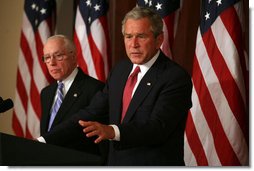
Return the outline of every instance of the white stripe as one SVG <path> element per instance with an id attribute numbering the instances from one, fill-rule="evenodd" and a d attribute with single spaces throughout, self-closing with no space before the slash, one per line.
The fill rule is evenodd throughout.
<path id="1" fill-rule="evenodd" d="M 23 52 L 20 48 L 18 60 L 18 67 L 20 72 L 21 78 L 23 82 L 27 96 L 28 95 L 30 94 L 30 87 L 31 77 L 28 66 L 26 62 L 26 60 L 23 54 Z"/>
<path id="2" fill-rule="evenodd" d="M 196 52 L 199 64 L 202 70 L 202 73 L 211 96 L 214 103 L 224 130 L 233 149 L 242 164 L 246 164 L 246 159 L 245 154 L 248 154 L 247 145 L 244 139 L 243 133 L 242 132 L 237 121 L 234 116 L 228 104 L 226 97 L 225 97 L 221 87 L 212 66 L 206 51 L 205 52 L 205 47 L 202 40 L 201 41 L 197 41 L 197 43 Z M 200 32 L 200 30 L 198 30 L 198 37 L 201 37 Z"/>
<path id="3" fill-rule="evenodd" d="M 221 164 L 217 155 L 214 143 L 214 140 L 211 132 L 203 112 L 201 108 L 199 100 L 196 92 L 195 87 L 193 87 L 192 96 L 193 107 L 191 108 L 191 112 L 194 124 L 199 137 L 201 143 L 205 153 L 208 163 L 209 166 L 221 166 Z"/>
<path id="4" fill-rule="evenodd" d="M 17 88 L 15 92 L 15 97 L 14 108 L 16 115 L 17 119 L 19 122 L 21 126 L 23 133 L 26 134 L 26 113 L 24 107 L 22 103 L 22 99 L 21 101 L 19 93 L 17 90 Z"/>
<path id="5" fill-rule="evenodd" d="M 217 46 L 219 49 L 234 79 L 241 93 L 245 106 L 246 108 L 246 95 L 244 82 L 243 75 L 238 53 L 234 43 L 227 31 L 220 17 L 219 16 L 211 27 L 213 35 L 214 35 Z"/>
<path id="6" fill-rule="evenodd" d="M 27 125 L 30 132 L 32 136 L 32 137 L 36 138 L 40 136 L 40 120 L 37 115 L 36 115 L 31 102 L 31 98 L 30 97 L 28 101 L 27 120 Z"/>
<path id="7" fill-rule="evenodd" d="M 89 42 L 87 37 L 85 24 L 78 8 L 77 11 L 76 19 L 75 24 L 75 32 L 76 30 L 78 40 L 79 40 L 82 51 L 82 54 L 87 65 L 88 73 L 91 76 L 97 79 L 98 79 L 98 77 L 95 71 L 95 69 L 91 53 L 90 48 Z"/>
<path id="8" fill-rule="evenodd" d="M 100 52 L 101 57 L 102 56 L 104 64 L 104 68 L 105 78 L 107 77 L 108 69 L 108 64 L 107 47 L 106 37 L 104 33 L 105 33 L 103 28 L 99 20 L 100 19 L 96 19 L 91 25 L 91 34 L 96 45 L 96 46 Z"/>
<path id="9" fill-rule="evenodd" d="M 41 40 L 43 44 L 43 46 L 46 42 L 47 38 L 51 36 L 50 31 L 50 27 L 49 29 L 48 25 L 46 21 L 42 21 L 44 22 L 41 22 L 38 28 L 38 32 L 39 32 Z"/>

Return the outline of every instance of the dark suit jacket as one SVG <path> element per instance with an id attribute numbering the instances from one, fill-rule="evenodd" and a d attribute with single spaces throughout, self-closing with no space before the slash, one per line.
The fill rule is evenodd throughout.
<path id="1" fill-rule="evenodd" d="M 74 139 L 74 131 L 77 135 L 82 133 L 78 128 L 77 123 L 79 119 L 88 120 L 100 120 L 104 122 L 103 118 L 109 117 L 108 123 L 118 125 L 120 132 L 120 141 L 110 141 L 108 160 L 108 165 L 124 165 L 128 166 L 139 165 L 176 165 L 174 166 L 184 165 L 183 155 L 184 147 L 184 133 L 187 115 L 188 111 L 192 105 L 191 100 L 192 83 L 189 74 L 178 65 L 168 58 L 161 52 L 158 58 L 151 68 L 147 72 L 138 86 L 127 111 L 123 123 L 120 123 L 122 100 L 122 96 L 125 83 L 132 68 L 132 63 L 129 61 L 122 62 L 115 67 L 110 74 L 105 88 L 94 97 L 90 105 L 84 110 L 79 112 L 71 122 L 67 123 L 61 128 L 60 127 L 51 133 L 44 136 L 48 143 L 60 143 L 64 140 L 68 139 L 70 141 Z"/>
<path id="2" fill-rule="evenodd" d="M 65 97 L 53 122 L 51 129 L 54 129 L 55 126 L 58 125 L 67 120 L 78 111 L 85 108 L 90 102 L 92 98 L 97 92 L 103 88 L 104 84 L 100 81 L 93 78 L 87 75 L 78 67 L 78 72 L 70 88 Z M 57 82 L 55 82 L 41 90 L 41 102 L 42 112 L 40 126 L 40 130 L 41 134 L 47 133 L 48 125 L 50 116 L 50 112 L 54 99 L 57 88 Z M 93 152 L 98 151 L 96 146 L 92 142 L 88 143 L 89 147 L 85 147 L 83 143 L 78 143 L 74 142 L 68 145 L 68 147 L 86 151 Z"/>

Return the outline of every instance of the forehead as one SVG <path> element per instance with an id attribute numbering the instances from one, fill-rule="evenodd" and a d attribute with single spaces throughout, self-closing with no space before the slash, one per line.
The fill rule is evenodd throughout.
<path id="1" fill-rule="evenodd" d="M 46 43 L 44 47 L 44 51 L 51 50 L 60 50 L 65 49 L 64 42 L 64 40 L 60 39 L 49 39 Z"/>
<path id="2" fill-rule="evenodd" d="M 144 32 L 151 31 L 151 26 L 150 22 L 148 18 L 142 18 L 140 19 L 127 19 L 126 23 L 125 24 L 125 33 L 134 32 L 132 31 L 137 32 Z"/>

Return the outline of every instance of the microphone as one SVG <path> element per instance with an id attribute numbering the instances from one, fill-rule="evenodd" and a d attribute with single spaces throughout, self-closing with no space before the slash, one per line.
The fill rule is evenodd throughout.
<path id="1" fill-rule="evenodd" d="M 2 113 L 12 108 L 13 106 L 13 101 L 12 100 L 8 98 L 9 99 L 3 100 L 1 97 L 0 100 L 0 113 Z"/>

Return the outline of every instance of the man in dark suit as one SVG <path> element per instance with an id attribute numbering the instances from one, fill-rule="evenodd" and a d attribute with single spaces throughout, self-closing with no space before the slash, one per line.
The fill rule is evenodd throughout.
<path id="1" fill-rule="evenodd" d="M 164 55 L 160 48 L 163 41 L 163 22 L 159 15 L 147 8 L 136 7 L 125 16 L 122 27 L 126 52 L 130 60 L 125 60 L 114 67 L 107 80 L 106 86 L 92 99 L 91 103 L 86 109 L 79 111 L 71 121 L 57 128 L 48 134 L 42 135 L 44 139 L 47 143 L 58 144 L 63 144 L 73 141 L 78 141 L 78 135 L 83 134 L 87 139 L 94 138 L 94 143 L 100 143 L 106 140 L 110 140 L 108 159 L 108 165 L 124 166 L 145 165 L 173 165 L 177 166 L 184 165 L 183 153 L 184 145 L 184 133 L 187 115 L 188 111 L 192 105 L 191 100 L 192 83 L 189 74 L 177 64 Z M 130 83 L 130 79 L 135 83 Z M 132 99 L 128 103 L 128 98 Z"/>
<path id="2" fill-rule="evenodd" d="M 104 84 L 98 80 L 95 79 L 85 74 L 81 69 L 77 67 L 76 48 L 72 41 L 63 35 L 56 35 L 49 38 L 44 46 L 43 52 L 44 52 L 43 60 L 45 63 L 50 74 L 56 81 L 43 89 L 42 88 L 41 95 L 41 101 L 42 113 L 40 125 L 40 130 L 41 134 L 44 134 L 51 130 L 56 126 L 67 120 L 74 114 L 79 110 L 85 108 L 90 102 L 90 101 L 97 91 L 103 88 Z M 88 151 L 93 153 L 98 151 L 96 146 L 89 140 L 85 146 L 83 142 L 77 142 L 68 145 L 69 147 L 81 150 Z M 56 112 L 54 118 L 52 113 L 54 106 L 57 102 L 57 92 L 59 82 L 63 83 L 62 92 L 63 98 L 61 101 L 60 108 Z"/>

